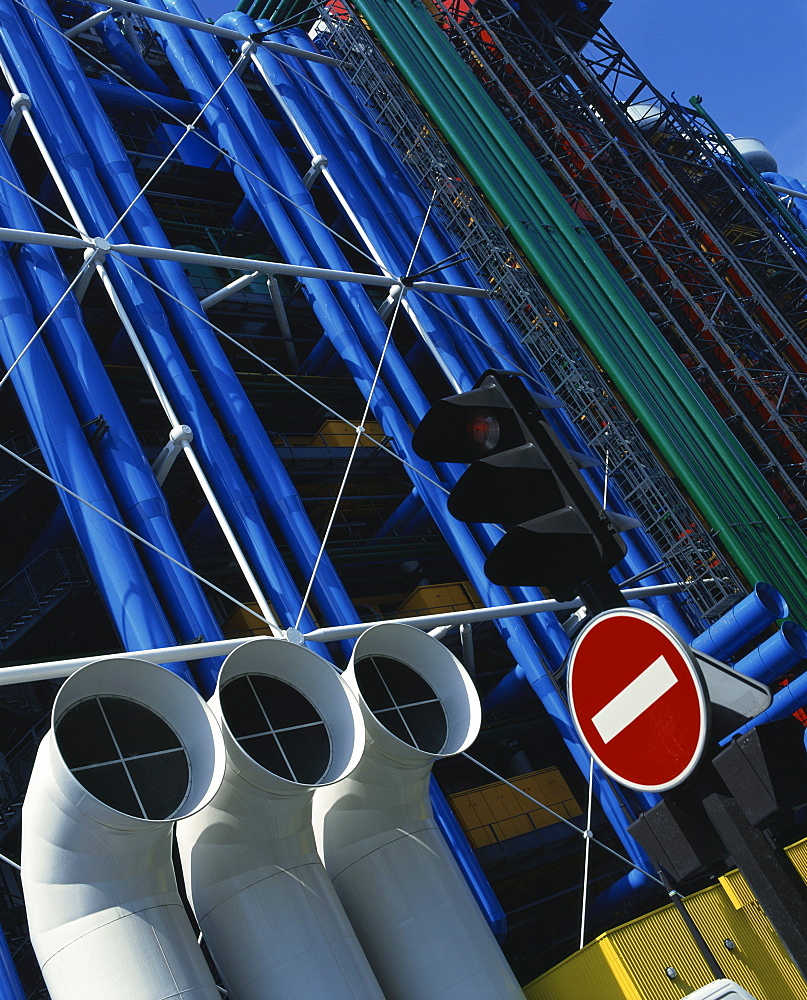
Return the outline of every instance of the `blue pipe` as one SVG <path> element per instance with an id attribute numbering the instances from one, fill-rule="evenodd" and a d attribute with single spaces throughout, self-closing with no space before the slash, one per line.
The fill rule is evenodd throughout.
<path id="1" fill-rule="evenodd" d="M 387 517 L 383 523 L 372 536 L 373 539 L 384 538 L 394 533 L 399 534 L 407 533 L 403 527 L 413 515 L 423 509 L 423 502 L 418 493 L 417 489 L 413 488 L 401 501 L 393 512 Z"/>
<path id="2" fill-rule="evenodd" d="M 783 597 L 770 585 L 760 581 L 750 593 L 692 641 L 693 648 L 719 659 L 727 659 L 744 645 L 756 638 L 760 632 L 778 619 L 786 617 L 788 613 L 787 605 Z"/>
<path id="3" fill-rule="evenodd" d="M 807 195 L 807 189 L 802 182 L 792 177 L 773 172 L 763 172 L 760 176 L 768 183 Z M 791 212 L 807 230 L 807 200 L 792 197 L 791 203 L 788 207 Z M 774 192 L 779 200 L 788 197 L 780 192 Z"/>
<path id="4" fill-rule="evenodd" d="M 158 283 L 179 298 L 183 304 L 166 299 L 165 308 L 193 358 L 229 431 L 239 440 L 241 454 L 259 488 L 265 503 L 281 528 L 304 573 L 311 573 L 320 547 L 319 538 L 309 520 L 300 499 L 216 337 L 206 322 L 196 319 L 183 305 L 199 313 L 198 301 L 179 265 L 155 260 L 148 265 Z M 102 115 L 92 117 L 92 132 L 83 118 L 75 121 L 99 167 L 99 173 L 110 181 L 110 198 L 122 212 L 138 195 L 140 187 L 115 135 Z M 255 506 L 251 532 L 262 549 L 253 561 L 256 572 L 262 573 L 278 609 L 290 625 L 295 621 L 301 599 L 289 572 L 261 522 Z M 337 608 L 334 624 L 357 621 L 355 610 L 327 556 L 320 561 L 313 593 L 320 604 Z M 126 221 L 139 242 L 166 247 L 167 243 L 160 226 L 144 199 L 139 197 Z M 76 92 L 87 85 L 60 39 L 49 39 Z M 308 611 L 299 624 L 304 631 L 314 627 Z M 235 464 L 221 436 L 217 433 L 231 469 Z M 253 497 L 237 501 L 239 506 L 254 505 Z M 200 424 L 188 419 L 195 432 Z M 246 484 L 238 473 L 237 478 L 246 491 Z M 196 407 L 204 405 L 197 393 Z M 214 431 L 208 416 L 208 432 Z M 237 524 L 230 509 L 227 515 Z M 88 104 L 94 104 L 88 92 Z M 192 381 L 188 389 L 196 390 Z M 223 472 L 221 479 L 231 475 Z"/>
<path id="5" fill-rule="evenodd" d="M 515 667 L 508 672 L 488 693 L 482 700 L 482 709 L 485 714 L 495 711 L 499 708 L 523 699 L 530 692 L 530 685 L 523 667 L 518 662 Z"/>
<path id="6" fill-rule="evenodd" d="M 761 644 L 750 653 L 735 663 L 735 668 L 738 672 L 754 678 L 766 684 L 772 684 L 793 667 L 807 659 L 807 632 L 795 622 L 789 620 L 784 622 L 780 630 Z"/>
<path id="7" fill-rule="evenodd" d="M 751 729 L 768 722 L 778 721 L 794 713 L 807 703 L 807 671 L 774 693 L 772 703 L 770 707 L 726 737 L 719 741 L 721 747 L 727 744 L 735 737 L 747 732 Z"/>
<path id="8" fill-rule="evenodd" d="M 26 1000 L 26 995 L 18 974 L 4 933 L 0 929 L 0 1000 Z"/>
<path id="9" fill-rule="evenodd" d="M 99 590 L 125 649 L 134 649 L 174 645 L 175 640 L 129 537 L 99 513 L 60 490 L 59 494 Z M 11 375 L 19 399 L 52 477 L 116 521 L 121 519 L 44 344 L 38 338 L 30 346 Z M 12 365 L 32 336 L 36 327 L 28 299 L 10 263 L 4 246 L 0 252 L 0 353 L 7 368 Z M 172 664 L 169 669 L 193 683 L 186 664 Z"/>
<path id="10" fill-rule="evenodd" d="M 634 868 L 625 875 L 618 879 L 610 886 L 596 897 L 591 906 L 589 916 L 596 923 L 608 917 L 628 901 L 635 903 L 638 895 L 643 896 L 662 887 L 644 871 Z"/>
<path id="11" fill-rule="evenodd" d="M 96 25 L 95 29 L 112 58 L 134 82 L 139 88 L 167 96 L 170 92 L 168 87 L 145 61 L 140 53 L 136 51 L 122 33 L 114 19 L 114 14 L 110 14 Z M 90 3 L 89 8 L 95 13 L 107 9 L 102 4 Z"/>
<path id="12" fill-rule="evenodd" d="M 430 801 L 436 821 L 458 863 L 463 871 L 473 895 L 484 914 L 494 934 L 501 943 L 507 934 L 507 921 L 506 916 L 465 835 L 437 781 L 432 777 L 430 784 Z"/>
<path id="13" fill-rule="evenodd" d="M 548 677 L 527 632 L 522 636 L 523 622 L 511 619 L 499 626 L 507 642 L 518 635 L 524 645 L 517 645 L 521 653 L 514 653 L 517 662 L 528 661 L 534 666 L 529 679 L 551 713 L 556 715 L 557 724 L 582 770 L 587 774 L 588 762 L 578 743 L 563 700 Z M 444 498 L 420 483 L 432 513 L 457 554 L 465 562 L 480 595 L 495 592 L 487 580 L 481 565 L 482 557 L 467 528 L 445 516 Z M 345 267 L 341 253 L 326 233 L 311 233 L 311 245 L 302 248 L 294 233 L 278 229 L 279 209 L 267 223 L 274 240 L 285 252 L 288 259 L 317 260 L 322 266 Z M 380 321 L 362 291 L 337 287 L 335 294 L 342 303 L 348 316 L 356 316 L 352 324 L 347 324 L 348 331 L 357 333 L 371 351 L 385 332 L 382 328 L 374 337 L 369 333 Z M 406 408 L 406 416 L 417 421 L 423 416 L 428 404 L 396 352 L 388 351 L 384 363 L 389 365 L 388 378 Z M 294 168 L 286 164 L 281 152 L 271 160 L 275 168 L 273 180 L 281 183 L 296 207 L 309 207 L 309 198 Z M 611 791 L 598 777 L 601 795 L 614 827 L 623 834 L 625 849 L 641 858 L 640 864 L 647 865 L 643 853 L 627 833 L 625 820 L 616 802 L 611 803 Z M 548 656 L 555 658 L 568 647 L 568 641 L 555 619 L 543 618 L 540 624 L 545 628 L 544 647 L 549 647 Z M 390 414 L 398 426 L 392 431 L 385 425 L 386 432 L 391 433 L 401 447 L 410 439 L 410 432 L 393 407 Z M 346 343 L 341 339 L 334 342 L 348 365 L 357 357 L 356 346 L 350 338 Z M 289 212 L 301 234 L 310 229 L 310 220 L 305 214 L 292 208 Z M 260 137 L 258 147 L 264 157 L 271 146 L 261 133 L 266 131 L 258 122 L 253 126 Z M 377 417 L 382 413 L 381 400 L 385 390 L 378 385 L 373 409 Z M 225 131 L 218 134 L 218 142 L 232 149 L 232 133 Z M 323 323 L 327 333 L 332 339 L 336 333 L 333 320 L 338 313 L 330 312 L 331 323 Z M 479 526 L 480 532 L 486 534 L 490 545 L 496 536 L 491 526 Z M 265 193 L 262 202 L 254 206 L 260 213 L 272 199 Z M 190 14 L 191 5 L 172 3 L 171 7 Z M 233 26 L 236 15 L 226 15 L 219 21 Z M 456 470 L 442 470 L 444 478 L 456 479 Z M 208 43 L 208 39 L 193 39 L 192 44 L 200 48 Z M 363 376 L 364 385 L 370 385 L 372 368 Z M 307 254 L 325 254 L 326 247 L 330 252 L 323 261 Z M 313 303 L 315 310 L 321 303 L 321 294 Z M 207 100 L 211 88 L 198 96 Z M 238 106 L 231 92 L 228 96 L 232 105 Z M 254 161 L 247 160 L 251 170 L 255 168 Z M 246 151 L 236 154 L 240 162 Z M 233 82 L 233 92 L 241 84 Z M 364 356 L 364 366 L 370 360 Z M 423 465 L 415 460 L 415 467 Z"/>
<path id="14" fill-rule="evenodd" d="M 189 102 L 143 89 L 137 91 L 105 78 L 88 78 L 88 84 L 106 111 L 146 112 L 168 120 L 179 119 L 183 122 L 191 122 L 197 113 L 193 105 Z"/>
<path id="15" fill-rule="evenodd" d="M 364 113 L 340 71 L 314 62 L 290 71 L 284 68 L 290 61 L 262 51 L 256 56 L 274 90 L 286 104 L 293 124 L 307 135 L 310 146 L 328 157 L 330 171 L 340 187 L 350 194 L 350 203 L 388 266 L 403 269 L 419 233 L 425 208 L 419 201 L 420 195 L 391 156 L 390 150 L 361 119 Z M 514 357 L 507 344 L 496 332 L 499 318 L 496 304 L 465 298 L 451 300 L 465 325 L 475 329 L 497 353 L 485 358 L 473 339 L 456 331 L 433 336 L 442 352 L 452 345 L 472 371 L 480 371 L 492 360 L 500 365 L 514 365 L 524 358 Z M 445 259 L 452 251 L 450 240 L 438 238 L 436 225 L 425 228 L 421 242 L 427 263 Z M 653 606 L 686 638 L 692 637 L 691 626 L 670 597 L 652 600 Z M 326 130 L 318 106 L 321 95 L 308 92 L 300 77 L 304 71 L 334 100 Z M 660 558 L 657 551 L 652 552 L 649 563 L 627 536 L 628 554 L 626 561 L 630 576 L 641 572 Z M 459 284 L 479 280 L 469 269 L 455 266 L 444 270 L 445 279 Z M 558 422 L 581 450 L 588 450 L 587 444 L 564 410 Z M 220 21 L 246 32 L 256 27 L 242 15 L 232 14 Z M 299 30 L 283 34 L 286 41 L 316 52 L 310 40 Z M 372 200 L 368 199 L 368 178 L 373 178 Z M 522 590 L 524 600 L 534 599 L 534 595 Z M 260 21 L 257 27 L 270 28 L 270 22 Z M 436 325 L 450 324 L 440 316 Z M 418 310 L 419 300 L 414 300 L 413 309 Z"/>
<path id="16" fill-rule="evenodd" d="M 118 506 L 130 528 L 183 565 L 191 565 L 171 521 L 167 505 L 124 410 L 83 323 L 81 312 L 73 295 L 69 295 L 49 321 L 43 335 L 58 368 L 79 420 L 83 425 L 101 413 L 109 426 L 93 448 Z M 146 547 L 143 554 L 182 642 L 191 642 L 199 636 L 208 641 L 221 638 L 221 632 L 196 579 L 153 550 Z M 16 269 L 32 303 L 37 321 L 42 322 L 68 286 L 55 252 L 48 247 L 22 244 L 16 257 Z M 0 209 L 4 226 L 38 231 L 40 222 L 28 199 L 11 184 L 0 185 Z M 8 150 L 0 143 L 0 173 L 14 185 L 23 186 Z M 217 675 L 221 659 L 202 660 L 193 672 Z"/>
<path id="17" fill-rule="evenodd" d="M 373 380 L 374 367 L 355 335 L 373 345 L 385 331 L 373 331 L 380 324 L 374 310 L 361 311 L 353 323 L 349 322 L 336 305 L 330 303 L 331 289 L 319 282 L 306 282 L 315 311 L 322 316 L 324 329 L 348 367 L 361 390 L 366 394 Z M 531 683 L 556 723 L 573 756 L 585 774 L 588 770 L 588 760 L 578 741 L 564 702 L 548 675 L 524 623 L 516 619 L 510 619 L 498 625 L 516 660 L 525 664 Z M 411 432 L 406 424 L 406 415 L 419 420 L 428 406 L 409 373 L 402 372 L 400 360 L 393 351 L 387 355 L 389 381 L 404 398 L 407 415 L 398 412 L 383 382 L 377 384 L 372 409 L 387 433 L 394 437 L 403 455 L 416 472 L 421 471 L 434 478 L 434 471 L 411 452 Z M 418 485 L 435 520 L 469 574 L 483 600 L 490 604 L 509 601 L 507 594 L 487 581 L 482 566 L 483 558 L 468 528 L 447 515 L 444 496 L 440 491 L 427 489 L 425 481 L 419 480 Z M 290 231 L 280 220 L 285 213 L 278 208 L 270 217 L 267 206 L 274 203 L 272 192 L 266 192 L 255 207 L 266 221 L 273 238 L 289 259 L 314 262 L 307 247 L 301 244 L 295 230 Z M 608 785 L 598 775 L 596 779 L 600 798 L 626 850 L 644 867 L 648 864 L 644 854 L 626 831 L 626 823 L 619 804 Z M 289 179 L 280 176 L 280 163 L 274 162 L 273 182 L 281 184 L 296 206 L 308 206 L 309 198 L 296 173 Z M 257 165 L 253 159 L 241 160 L 249 151 L 240 145 L 236 158 L 253 170 Z M 232 131 L 218 133 L 218 141 L 232 151 Z M 317 233 L 317 251 L 331 244 L 328 233 Z M 310 224 L 301 211 L 299 217 L 290 209 L 303 233 Z M 336 289 L 336 293 L 347 305 L 351 305 L 347 290 Z M 259 129 L 261 148 L 264 154 L 269 147 Z M 545 623 L 566 639 L 555 621 Z M 324 266 L 344 266 L 328 257 Z M 206 92 L 199 95 L 200 101 L 210 95 Z"/>
<path id="18" fill-rule="evenodd" d="M 190 371 L 175 344 L 166 317 L 150 286 L 142 278 L 136 282 L 131 276 L 141 271 L 137 263 L 127 267 L 112 256 L 105 263 L 129 314 L 167 391 L 173 394 L 180 419 L 194 429 L 196 448 L 219 500 L 282 619 L 293 624 L 301 602 L 297 590 L 266 529 L 256 503 Z M 57 96 L 26 33 L 7 0 L 2 0 L 3 44 L 15 48 L 15 58 L 26 89 L 40 108 L 50 109 L 39 116 L 41 129 L 48 137 L 48 146 L 61 161 L 64 176 L 94 231 L 108 234 L 117 218 L 99 183 L 96 174 L 66 109 Z M 132 177 L 129 162 L 60 34 L 42 27 L 40 22 L 53 22 L 47 9 L 37 3 L 36 18 L 27 22 L 40 50 L 51 54 L 55 86 L 63 88 L 69 104 L 78 116 L 76 124 L 87 136 L 87 145 L 99 159 L 99 172 L 126 206 L 131 201 L 120 188 L 119 181 Z M 175 289 L 184 278 L 181 268 L 172 269 L 161 283 Z M 156 227 L 152 237 L 140 241 L 165 246 L 165 236 Z M 305 631 L 314 626 L 307 612 L 300 623 Z M 110 238 L 129 242 L 120 226 Z M 145 206 L 141 197 L 127 223 Z M 182 322 L 186 319 L 184 310 L 180 310 Z"/>

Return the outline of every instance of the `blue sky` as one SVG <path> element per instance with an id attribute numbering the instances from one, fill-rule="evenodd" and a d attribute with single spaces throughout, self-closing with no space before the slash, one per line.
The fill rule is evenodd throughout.
<path id="1" fill-rule="evenodd" d="M 763 141 L 778 160 L 780 172 L 807 181 L 807 3 L 803 0 L 614 0 L 603 21 L 648 78 L 665 95 L 675 91 L 679 102 L 686 104 L 693 94 L 702 94 L 704 108 L 724 130 L 738 137 L 752 136 Z"/>

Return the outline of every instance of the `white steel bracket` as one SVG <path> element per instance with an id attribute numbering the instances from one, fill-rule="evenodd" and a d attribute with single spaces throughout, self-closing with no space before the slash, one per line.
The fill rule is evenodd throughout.
<path id="1" fill-rule="evenodd" d="M 193 440 L 193 432 L 188 425 L 180 424 L 171 429 L 168 441 L 154 462 L 152 468 L 159 485 L 163 485 L 176 459 L 186 444 L 190 444 Z"/>
<path id="2" fill-rule="evenodd" d="M 25 110 L 31 110 L 32 106 L 31 98 L 26 93 L 15 93 L 11 100 L 11 109 L 0 133 L 2 140 L 6 147 L 10 150 L 12 145 Z"/>
<path id="3" fill-rule="evenodd" d="M 317 154 L 312 158 L 310 168 L 304 176 L 303 181 L 304 186 L 309 190 L 323 171 L 327 167 L 328 163 L 327 157 L 322 154 Z"/>

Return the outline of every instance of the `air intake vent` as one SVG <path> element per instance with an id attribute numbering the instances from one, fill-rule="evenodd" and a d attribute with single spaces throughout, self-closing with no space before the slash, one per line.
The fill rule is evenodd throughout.
<path id="1" fill-rule="evenodd" d="M 173 729 L 150 709 L 129 699 L 118 696 L 102 695 L 76 702 L 57 721 L 55 731 L 57 744 L 67 767 L 84 788 L 103 803 L 129 816 L 154 820 L 166 820 L 178 811 L 188 795 L 190 784 L 190 769 L 186 751 Z"/>
<path id="2" fill-rule="evenodd" d="M 368 655 L 356 661 L 354 666 L 356 679 L 364 701 L 379 723 L 400 740 L 420 750 L 433 754 L 441 754 L 446 744 L 448 733 L 448 722 L 443 706 L 428 682 L 407 664 L 388 656 L 380 655 Z"/>
<path id="3" fill-rule="evenodd" d="M 297 689 L 277 678 L 260 674 L 244 674 L 223 685 L 220 694 L 221 710 L 229 730 L 243 751 L 258 764 L 278 777 L 304 785 L 314 785 L 321 781 L 331 764 L 332 754 L 331 740 L 327 727 L 315 708 Z"/>

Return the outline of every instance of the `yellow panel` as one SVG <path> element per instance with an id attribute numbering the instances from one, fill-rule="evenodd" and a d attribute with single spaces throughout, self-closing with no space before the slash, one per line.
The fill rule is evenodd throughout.
<path id="1" fill-rule="evenodd" d="M 352 447 L 356 437 L 356 432 L 350 425 L 343 421 L 335 419 L 331 419 L 324 422 L 317 434 L 312 437 L 308 443 L 313 446 L 322 445 L 337 447 Z M 364 422 L 365 431 L 378 440 L 383 440 L 384 433 L 379 422 L 368 420 Z M 375 443 L 363 434 L 360 444 L 361 447 L 378 447 Z M 359 421 L 355 420 L 357 426 Z"/>
<path id="2" fill-rule="evenodd" d="M 590 996 L 600 1000 L 677 1000 L 714 979 L 679 914 L 671 904 L 603 934 L 525 988 L 527 1000 L 578 1000 Z M 686 899 L 684 903 L 726 976 L 743 986 L 758 1000 L 807 1000 L 807 985 L 797 971 L 741 875 L 733 871 L 712 886 Z M 676 968 L 676 978 L 671 980 L 664 974 L 667 967 Z"/>
<path id="3" fill-rule="evenodd" d="M 526 815 L 506 820 L 503 822 L 494 824 L 493 829 L 499 840 L 504 840 L 518 836 L 532 831 L 533 827 Z"/>
<path id="4" fill-rule="evenodd" d="M 450 796 L 449 801 L 459 821 L 474 846 L 491 843 L 490 830 L 495 830 L 495 839 L 505 839 L 559 822 L 553 812 L 568 818 L 582 815 L 582 809 L 573 797 L 567 783 L 557 768 L 547 768 L 514 779 L 513 784 L 528 794 L 530 798 L 503 782 L 496 782 Z M 536 805 L 531 798 L 550 807 L 553 813 Z M 489 829 L 484 835 L 481 829 Z"/>
<path id="5" fill-rule="evenodd" d="M 482 794 L 468 795 L 468 802 L 472 809 L 479 824 L 493 823 L 502 816 L 497 814 L 490 801 Z M 452 802 L 454 801 L 454 797 L 452 797 Z M 461 797 L 457 796 L 458 800 Z"/>
<path id="6" fill-rule="evenodd" d="M 477 849 L 488 846 L 497 842 L 497 838 L 491 828 L 487 826 L 483 826 L 473 829 L 465 830 L 469 842 L 474 849 Z"/>
<path id="7" fill-rule="evenodd" d="M 598 939 L 557 966 L 548 973 L 524 987 L 526 1000 L 645 1000 L 625 975 L 608 941 L 604 939 Z"/>
<path id="8" fill-rule="evenodd" d="M 398 612 L 417 613 L 421 611 L 425 613 L 436 613 L 442 611 L 449 611 L 470 610 L 481 606 L 478 596 L 470 583 L 466 581 L 459 582 L 424 586 L 418 588 L 409 595 L 399 607 Z"/>
<path id="9" fill-rule="evenodd" d="M 240 608 L 236 608 L 232 615 L 222 624 L 222 632 L 226 638 L 233 638 L 243 636 L 273 635 L 270 627 L 262 623 L 259 619 Z M 245 602 L 247 606 L 260 614 L 257 602 Z"/>
<path id="10" fill-rule="evenodd" d="M 802 879 L 807 883 L 807 838 L 787 848 L 786 851 L 790 860 L 794 864 Z"/>

